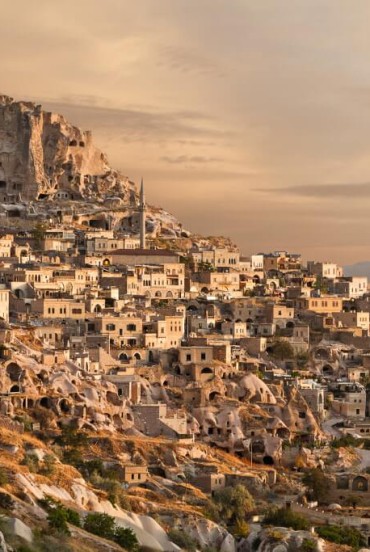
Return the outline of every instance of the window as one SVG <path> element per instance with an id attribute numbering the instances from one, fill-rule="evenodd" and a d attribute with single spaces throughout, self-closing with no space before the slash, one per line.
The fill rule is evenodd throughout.
<path id="1" fill-rule="evenodd" d="M 186 359 L 187 361 L 191 361 L 191 354 L 186 354 Z"/>
<path id="2" fill-rule="evenodd" d="M 72 314 L 82 314 L 82 309 L 76 308 L 72 308 Z"/>
<path id="3" fill-rule="evenodd" d="M 201 360 L 206 360 L 206 353 L 202 352 L 201 355 Z"/>

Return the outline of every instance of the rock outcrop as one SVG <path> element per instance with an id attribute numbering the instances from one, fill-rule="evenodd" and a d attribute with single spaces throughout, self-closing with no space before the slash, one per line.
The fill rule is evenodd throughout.
<path id="1" fill-rule="evenodd" d="M 324 552 L 325 548 L 325 542 L 321 539 L 309 532 L 305 531 L 296 531 L 282 527 L 278 527 L 263 529 L 257 526 L 252 526 L 250 536 L 238 545 L 238 552 L 249 552 L 253 551 L 262 552 L 289 552 L 295 550 L 303 550 L 304 543 L 310 543 L 310 550 L 317 552 Z"/>
<path id="2" fill-rule="evenodd" d="M 40 199 L 97 199 L 116 195 L 128 202 L 134 198 L 134 185 L 125 177 L 110 168 L 106 155 L 93 145 L 91 131 L 83 131 L 67 122 L 63 116 L 42 110 L 40 105 L 29 102 L 15 102 L 12 98 L 2 95 L 0 99 L 0 201 L 6 202 L 19 201 L 34 201 Z"/>

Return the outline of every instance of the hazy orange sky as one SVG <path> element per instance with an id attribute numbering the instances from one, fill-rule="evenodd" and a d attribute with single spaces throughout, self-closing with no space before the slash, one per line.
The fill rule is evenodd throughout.
<path id="1" fill-rule="evenodd" d="M 0 43 L 1 53 L 1 92 L 19 99 L 31 99 L 62 113 L 73 123 L 93 131 L 97 145 L 107 153 L 112 165 L 136 181 L 144 175 L 149 201 L 174 213 L 191 230 L 208 234 L 227 234 L 237 241 L 244 253 L 282 249 L 303 253 L 305 258 L 329 259 L 344 263 L 370 259 L 369 205 L 370 201 L 370 4 L 369 0 L 163 0 L 13 0 L 2 5 Z"/>

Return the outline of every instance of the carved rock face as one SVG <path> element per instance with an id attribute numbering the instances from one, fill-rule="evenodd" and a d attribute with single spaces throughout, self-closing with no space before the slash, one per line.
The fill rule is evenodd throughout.
<path id="1" fill-rule="evenodd" d="M 70 125 L 61 115 L 43 111 L 41 107 L 29 102 L 15 102 L 7 96 L 0 96 L 0 202 L 29 201 L 40 199 L 83 199 L 103 197 L 108 194 L 122 197 L 129 196 L 132 185 L 126 178 L 110 168 L 106 156 L 93 145 L 91 133 Z"/>

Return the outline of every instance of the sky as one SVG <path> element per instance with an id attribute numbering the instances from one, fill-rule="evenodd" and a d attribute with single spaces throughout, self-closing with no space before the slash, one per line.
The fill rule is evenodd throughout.
<path id="1" fill-rule="evenodd" d="M 41 102 L 46 109 L 63 113 L 75 125 L 92 130 L 96 145 L 107 153 L 111 165 L 137 182 L 144 176 L 148 201 L 173 213 L 189 230 L 207 235 L 229 235 L 245 254 L 262 251 L 285 250 L 302 253 L 305 259 L 331 260 L 344 264 L 370 259 L 369 209 L 370 205 L 370 4 L 368 0 L 134 0 L 14 0 L 2 5 L 0 42 L 1 60 L 0 92 L 16 98 Z"/>

